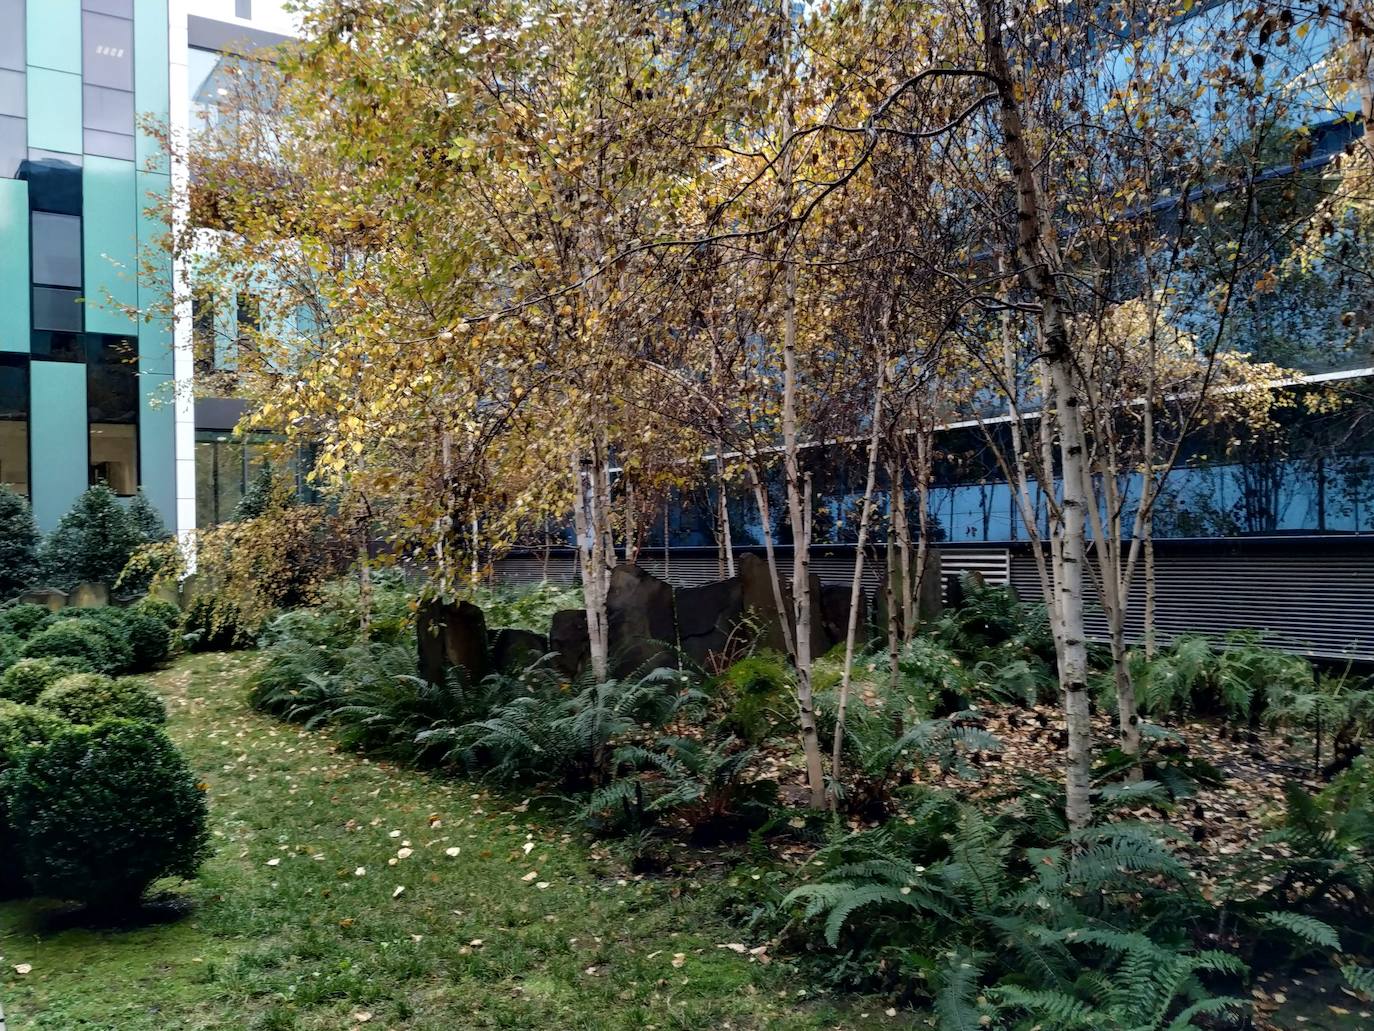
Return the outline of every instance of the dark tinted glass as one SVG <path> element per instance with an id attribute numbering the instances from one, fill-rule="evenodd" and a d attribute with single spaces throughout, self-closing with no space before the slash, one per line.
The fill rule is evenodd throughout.
<path id="1" fill-rule="evenodd" d="M 0 114 L 22 117 L 26 116 L 25 76 L 23 72 L 8 70 L 0 70 Z"/>
<path id="2" fill-rule="evenodd" d="M 80 287 L 82 283 L 81 238 L 81 220 L 76 216 L 39 211 L 34 211 L 31 216 L 32 280 L 35 284 L 58 286 Z"/>
<path id="3" fill-rule="evenodd" d="M 66 332 L 35 330 L 31 335 L 31 355 L 36 358 L 74 362 L 85 362 L 85 345 L 82 335 L 78 332 Z"/>
<path id="4" fill-rule="evenodd" d="M 32 151 L 22 165 L 19 177 L 28 180 L 31 210 L 80 215 L 82 210 L 82 176 L 80 159 L 73 156 L 57 156 L 48 152 Z"/>
<path id="5" fill-rule="evenodd" d="M 83 148 L 86 154 L 128 160 L 133 160 L 135 156 L 135 144 L 133 135 L 86 129 L 83 133 Z"/>
<path id="6" fill-rule="evenodd" d="M 4 354 L 0 354 L 0 420 L 27 419 L 29 403 L 29 361 L 27 356 Z"/>
<path id="7" fill-rule="evenodd" d="M 137 356 L 136 342 L 129 338 L 98 334 L 87 334 L 87 387 L 88 417 L 91 422 L 118 423 L 132 423 L 137 421 L 138 401 Z"/>
<path id="8" fill-rule="evenodd" d="M 132 134 L 134 127 L 134 93 L 99 86 L 85 85 L 83 89 L 83 124 L 86 128 L 118 133 Z"/>
<path id="9" fill-rule="evenodd" d="M 23 71 L 25 65 L 25 14 L 26 0 L 0 0 L 0 67 Z"/>
<path id="10" fill-rule="evenodd" d="M 0 115 L 0 178 L 17 178 L 27 155 L 27 130 L 26 121 L 22 118 Z"/>
<path id="11" fill-rule="evenodd" d="M 85 83 L 125 90 L 133 90 L 133 47 L 132 22 L 126 19 L 88 12 L 82 15 L 83 37 L 83 79 Z"/>
<path id="12" fill-rule="evenodd" d="M 33 327 L 38 330 L 52 330 L 79 333 L 83 327 L 83 311 L 79 302 L 80 290 L 34 287 L 32 293 L 32 315 Z"/>

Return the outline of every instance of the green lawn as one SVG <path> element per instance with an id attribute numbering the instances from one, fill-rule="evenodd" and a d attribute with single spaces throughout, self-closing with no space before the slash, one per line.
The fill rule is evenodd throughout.
<path id="1" fill-rule="evenodd" d="M 766 964 L 721 946 L 741 941 L 715 914 L 709 882 L 634 880 L 550 819 L 526 812 L 519 799 L 338 753 L 327 737 L 259 716 L 245 708 L 242 682 L 252 657 L 210 654 L 182 660 L 153 679 L 170 703 L 170 730 L 208 785 L 215 852 L 197 883 L 179 888 L 187 912 L 172 921 L 116 931 L 74 927 L 72 913 L 35 903 L 0 906 L 0 973 L 10 1029 L 145 1031 L 182 1029 L 509 1028 L 578 1029 L 759 1028 L 804 1029 L 905 1026 L 908 1017 L 889 1018 L 877 1002 L 839 1008 L 811 999 L 782 963 Z"/>

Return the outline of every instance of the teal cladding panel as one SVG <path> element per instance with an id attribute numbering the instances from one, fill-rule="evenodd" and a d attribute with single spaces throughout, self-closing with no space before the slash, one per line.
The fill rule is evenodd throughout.
<path id="1" fill-rule="evenodd" d="M 27 182 L 0 178 L 0 351 L 29 352 L 30 327 L 29 218 Z"/>
<path id="2" fill-rule="evenodd" d="M 86 366 L 80 363 L 33 361 L 30 365 L 31 391 L 30 429 L 34 459 L 31 471 L 32 510 L 41 531 L 50 532 L 88 485 L 88 440 Z"/>
<path id="3" fill-rule="evenodd" d="M 27 61 L 29 65 L 81 75 L 81 0 L 28 0 L 26 21 L 27 37 Z M 30 93 L 35 88 L 30 80 Z"/>
<path id="4" fill-rule="evenodd" d="M 150 116 L 156 124 L 165 125 L 169 119 L 169 88 L 168 7 L 167 0 L 135 0 L 134 13 L 135 64 L 134 69 L 136 118 Z M 140 168 L 149 167 L 149 159 L 155 159 L 157 171 L 168 171 L 167 157 L 157 140 L 140 130 L 137 134 L 137 157 Z"/>
<path id="5" fill-rule="evenodd" d="M 167 528 L 176 525 L 174 390 L 172 375 L 143 373 L 139 376 L 141 393 L 139 438 L 140 458 L 140 481 L 145 494 L 158 510 Z"/>
<path id="6" fill-rule="evenodd" d="M 166 195 L 170 188 L 170 177 L 162 174 L 139 171 L 137 175 L 138 245 L 145 268 L 155 266 L 154 274 L 141 276 L 138 283 L 138 304 L 146 320 L 139 328 L 140 346 L 140 367 L 142 372 L 170 375 L 173 371 L 173 344 L 168 293 L 172 272 L 171 259 L 165 248 L 168 230 L 156 208 L 151 216 L 148 211 L 158 197 Z"/>
<path id="7" fill-rule="evenodd" d="M 132 162 L 87 155 L 83 169 L 84 263 L 87 331 L 114 334 L 131 334 L 138 331 L 138 325 L 117 306 L 138 306 L 137 257 L 139 207 L 135 166 Z"/>
<path id="8" fill-rule="evenodd" d="M 82 80 L 80 75 L 30 65 L 28 69 L 27 86 L 28 140 L 29 147 L 78 155 L 83 152 L 82 107 Z"/>

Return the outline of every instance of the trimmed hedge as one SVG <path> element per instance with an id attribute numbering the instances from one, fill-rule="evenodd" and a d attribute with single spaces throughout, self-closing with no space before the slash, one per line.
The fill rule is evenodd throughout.
<path id="1" fill-rule="evenodd" d="M 44 607 L 33 603 L 19 603 L 0 609 L 0 633 L 11 633 L 22 639 L 28 639 L 56 620 L 54 614 Z"/>
<path id="2" fill-rule="evenodd" d="M 21 656 L 27 658 L 73 658 L 84 662 L 93 670 L 100 672 L 113 672 L 114 660 L 105 634 L 100 633 L 93 622 L 75 619 L 65 619 L 57 622 L 43 630 L 26 642 L 21 651 Z"/>

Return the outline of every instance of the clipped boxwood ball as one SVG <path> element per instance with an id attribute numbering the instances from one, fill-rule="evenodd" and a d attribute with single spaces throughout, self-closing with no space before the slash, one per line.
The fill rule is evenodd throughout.
<path id="1" fill-rule="evenodd" d="M 116 680 L 101 674 L 86 673 L 67 676 L 48 687 L 39 695 L 36 704 L 75 724 L 93 725 L 105 719 L 116 718 L 158 724 L 166 722 L 166 709 L 160 697 L 136 680 L 126 678 Z"/>
<path id="2" fill-rule="evenodd" d="M 72 658 L 85 662 L 92 670 L 107 672 L 112 668 L 112 658 L 106 639 L 83 620 L 61 620 L 46 628 L 25 643 L 21 652 L 23 658 Z"/>
<path id="3" fill-rule="evenodd" d="M 124 613 L 124 627 L 132 654 L 132 671 L 145 672 L 154 668 L 169 656 L 172 646 L 171 632 L 165 623 L 149 612 L 132 609 Z"/>
<path id="4" fill-rule="evenodd" d="M 35 702 L 43 690 L 65 677 L 76 673 L 91 672 L 90 666 L 82 660 L 69 658 L 22 658 L 0 675 L 0 697 L 19 703 L 28 704 Z"/>
<path id="5" fill-rule="evenodd" d="M 105 607 L 101 608 L 66 609 L 58 619 L 75 621 L 100 638 L 105 644 L 109 657 L 106 668 L 101 671 L 116 674 L 132 670 L 135 665 L 134 651 L 130 641 L 126 613 L 123 609 Z"/>
<path id="6" fill-rule="evenodd" d="M 0 784 L 5 772 L 18 764 L 30 749 L 44 745 L 68 726 L 59 715 L 46 710 L 0 699 Z M 18 858 L 16 831 L 0 791 L 0 898 L 15 898 L 25 894 L 24 869 Z"/>
<path id="7" fill-rule="evenodd" d="M 7 777 L 9 810 L 18 856 L 30 887 L 36 895 L 80 901 L 109 911 L 133 906 L 153 881 L 166 876 L 192 878 L 207 852 L 207 808 L 205 794 L 181 754 L 160 728 L 135 721 L 109 720 L 92 727 L 66 727 L 44 745 L 27 751 Z"/>

